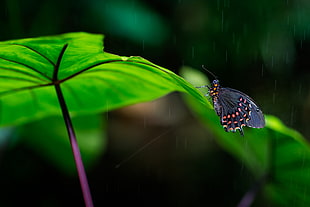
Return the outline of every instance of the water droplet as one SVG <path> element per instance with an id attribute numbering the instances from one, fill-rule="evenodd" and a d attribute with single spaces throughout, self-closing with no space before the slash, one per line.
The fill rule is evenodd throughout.
<path id="1" fill-rule="evenodd" d="M 232 37 L 232 42 L 234 45 L 236 40 L 235 39 L 235 32 L 233 32 Z"/>
<path id="2" fill-rule="evenodd" d="M 274 83 L 274 91 L 278 90 L 277 89 L 277 80 L 275 80 Z"/>
<path id="3" fill-rule="evenodd" d="M 286 52 L 285 61 L 287 65 L 289 62 L 288 52 Z"/>
<path id="4" fill-rule="evenodd" d="M 214 40 L 213 43 L 213 52 L 215 52 L 216 44 Z"/>
<path id="5" fill-rule="evenodd" d="M 184 148 L 187 149 L 188 143 L 187 137 L 185 137 L 184 140 Z"/>
<path id="6" fill-rule="evenodd" d="M 195 54 L 195 49 L 193 45 L 192 50 L 192 58 L 194 58 Z"/>
<path id="7" fill-rule="evenodd" d="M 272 101 L 273 99 L 273 104 L 275 104 L 276 95 L 277 85 L 277 80 L 275 80 L 274 85 L 274 91 Z"/>
<path id="8" fill-rule="evenodd" d="M 221 28 L 223 33 L 224 29 L 224 13 L 222 9 L 222 20 L 221 25 L 222 23 L 221 27 L 223 28 Z"/>
<path id="9" fill-rule="evenodd" d="M 146 128 L 147 123 L 146 118 L 144 115 L 143 120 L 143 127 Z"/>
<path id="10" fill-rule="evenodd" d="M 142 40 L 142 49 L 144 52 L 145 48 L 145 42 L 146 41 Z"/>
<path id="11" fill-rule="evenodd" d="M 225 57 L 227 63 L 228 61 L 228 53 L 226 48 Z"/>

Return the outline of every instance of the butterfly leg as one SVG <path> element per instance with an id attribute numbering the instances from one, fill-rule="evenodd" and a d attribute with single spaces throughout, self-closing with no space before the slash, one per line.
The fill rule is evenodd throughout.
<path id="1" fill-rule="evenodd" d="M 240 133 L 241 136 L 244 136 L 243 129 L 241 128 L 239 129 L 238 129 Z"/>

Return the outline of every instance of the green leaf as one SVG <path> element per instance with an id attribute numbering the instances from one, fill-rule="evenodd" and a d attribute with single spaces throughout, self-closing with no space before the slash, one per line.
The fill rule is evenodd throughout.
<path id="1" fill-rule="evenodd" d="M 150 45 L 154 45 L 163 44 L 169 35 L 169 29 L 165 23 L 164 19 L 154 11 L 145 5 L 142 1 L 138 1 L 133 4 L 129 1 L 124 1 L 106 0 L 104 1 L 97 1 L 96 4 L 91 4 L 92 10 L 96 15 L 97 19 L 96 26 L 110 32 L 113 36 L 117 36 L 121 38 L 126 38 L 134 41 L 140 44 L 143 40 L 143 44 Z"/>
<path id="2" fill-rule="evenodd" d="M 258 180 L 267 175 L 267 179 L 264 188 L 265 195 L 281 206 L 310 206 L 310 193 L 309 189 L 310 183 L 310 151 L 309 144 L 300 133 L 287 127 L 276 117 L 269 115 L 265 115 L 266 121 L 266 127 L 262 129 L 256 129 L 244 127 L 244 137 L 240 136 L 239 133 L 225 132 L 220 124 L 220 121 L 214 110 L 204 106 L 191 97 L 187 96 L 186 100 L 190 107 L 198 118 L 209 128 L 213 131 L 217 142 L 226 150 L 234 156 L 251 171 Z M 184 68 L 182 73 L 186 79 L 188 75 L 191 80 L 194 80 L 197 74 L 197 79 L 201 79 L 202 74 L 189 68 Z"/>
<path id="3" fill-rule="evenodd" d="M 19 132 L 23 142 L 30 148 L 35 151 L 41 156 L 45 158 L 57 167 L 61 171 L 67 174 L 73 175 L 76 171 L 75 163 L 73 157 L 72 152 L 64 122 L 62 116 L 52 116 L 39 121 L 28 123 L 20 127 Z M 86 115 L 88 116 L 73 117 L 72 119 L 83 160 L 85 167 L 88 168 L 96 164 L 98 157 L 104 153 L 106 145 L 105 129 L 105 124 L 100 115 Z"/>
<path id="4" fill-rule="evenodd" d="M 67 104 L 71 114 L 87 114 L 106 111 L 131 104 L 153 100 L 174 91 L 188 92 L 204 104 L 208 104 L 203 95 L 190 84 L 172 72 L 154 64 L 140 57 L 124 57 L 108 53 L 103 51 L 103 36 L 98 34 L 80 33 L 70 33 L 62 35 L 6 41 L 0 43 L 0 125 L 9 125 L 22 123 L 52 115 L 61 115 L 55 91 L 54 84 L 60 84 Z"/>

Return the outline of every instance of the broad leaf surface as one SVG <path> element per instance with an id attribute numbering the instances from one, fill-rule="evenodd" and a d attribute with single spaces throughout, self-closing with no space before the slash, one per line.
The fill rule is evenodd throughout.
<path id="1" fill-rule="evenodd" d="M 285 126 L 280 120 L 273 116 L 265 115 L 266 121 L 266 127 L 262 129 L 256 129 L 244 127 L 244 138 L 237 133 L 226 133 L 220 124 L 220 121 L 214 110 L 206 107 L 189 96 L 186 100 L 199 119 L 204 123 L 213 131 L 217 141 L 222 147 L 233 155 L 253 173 L 258 180 L 265 176 L 267 177 L 263 187 L 265 195 L 280 206 L 310 206 L 310 152 L 309 143 L 296 131 Z M 183 73 L 185 78 L 194 84 L 204 75 L 188 68 L 184 68 Z"/>
<path id="2" fill-rule="evenodd" d="M 62 35 L 6 41 L 0 43 L 0 125 L 7 125 L 21 123 L 51 115 L 60 114 L 60 110 L 54 86 L 59 83 L 71 114 L 86 114 L 108 110 L 139 102 L 149 101 L 174 91 L 187 92 L 204 104 L 208 104 L 201 93 L 183 79 L 172 72 L 156 65 L 140 57 L 124 57 L 108 53 L 103 51 L 103 35 L 84 33 L 69 33 Z"/>

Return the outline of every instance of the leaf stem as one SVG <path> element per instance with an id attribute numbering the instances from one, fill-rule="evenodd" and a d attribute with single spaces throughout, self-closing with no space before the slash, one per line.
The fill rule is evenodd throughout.
<path id="1" fill-rule="evenodd" d="M 72 150 L 80 182 L 85 204 L 86 207 L 93 207 L 93 203 L 87 178 L 86 174 L 82 160 L 80 151 L 78 145 L 74 130 L 72 123 L 66 103 L 62 92 L 59 84 L 55 84 L 55 87 L 57 95 L 62 112 L 63 116 L 66 126 Z"/>

